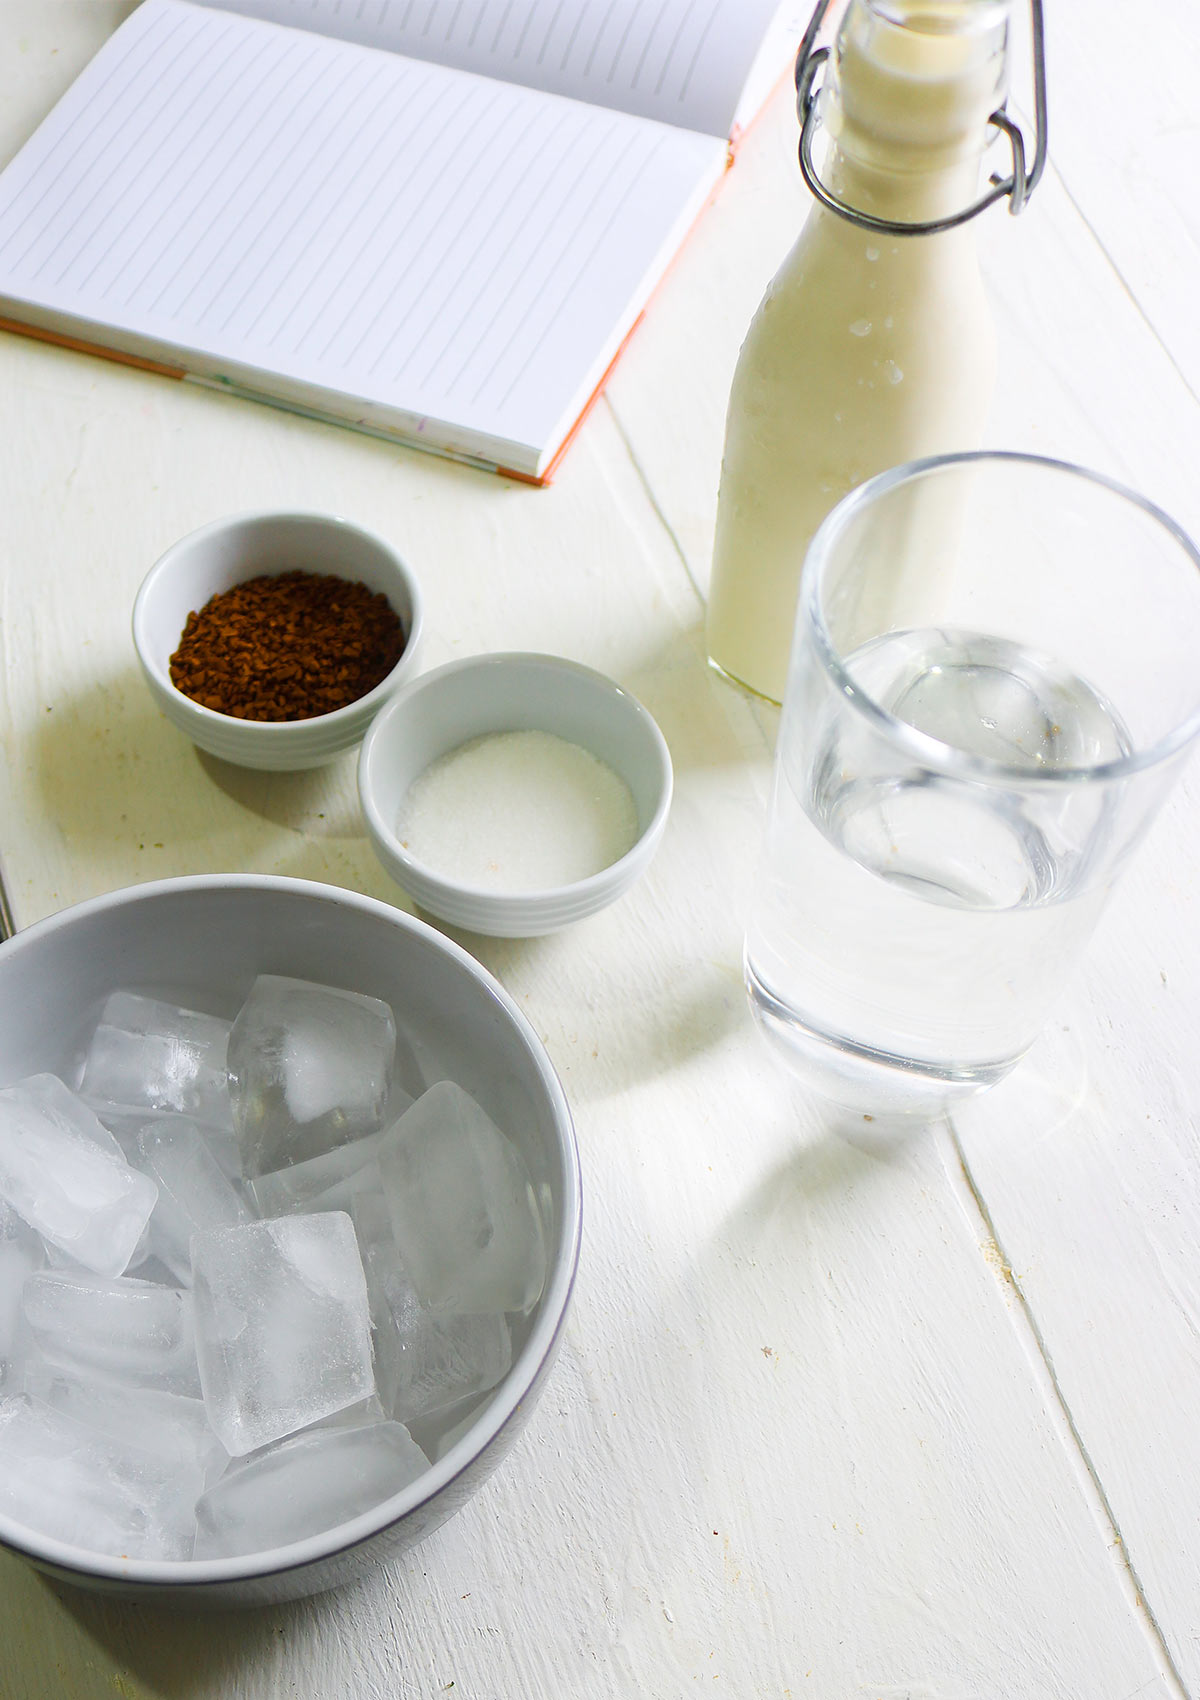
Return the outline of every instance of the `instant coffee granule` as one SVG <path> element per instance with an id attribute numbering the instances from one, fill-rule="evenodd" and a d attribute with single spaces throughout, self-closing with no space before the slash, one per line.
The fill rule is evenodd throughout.
<path id="1" fill-rule="evenodd" d="M 257 576 L 212 597 L 198 612 L 190 612 L 169 668 L 172 684 L 191 700 L 225 715 L 257 721 L 296 721 L 327 713 L 352 703 L 378 685 L 401 657 L 407 636 L 386 597 L 359 582 L 292 569 L 281 574 Z"/>

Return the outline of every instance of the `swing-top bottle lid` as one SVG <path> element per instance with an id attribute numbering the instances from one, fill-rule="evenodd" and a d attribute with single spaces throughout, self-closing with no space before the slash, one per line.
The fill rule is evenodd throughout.
<path id="1" fill-rule="evenodd" d="M 1010 0 L 849 0 L 832 51 L 814 45 L 831 0 L 820 0 L 796 59 L 797 110 L 801 121 L 800 162 L 805 181 L 822 205 L 868 228 L 899 234 L 928 234 L 966 221 L 993 201 L 1007 195 L 1013 212 L 1019 211 L 1040 176 L 1045 160 L 1046 122 L 1041 0 L 1030 0 L 1032 14 L 1036 141 L 1033 165 L 1026 168 L 1023 134 L 1007 113 Z M 987 192 L 950 216 L 917 224 L 875 217 L 842 201 L 821 178 L 813 164 L 813 136 L 820 122 L 842 152 L 869 166 L 905 171 L 934 171 L 978 157 L 998 130 L 1010 139 L 1013 157 L 1010 176 L 993 175 Z M 826 78 L 816 86 L 817 69 L 828 61 Z"/>

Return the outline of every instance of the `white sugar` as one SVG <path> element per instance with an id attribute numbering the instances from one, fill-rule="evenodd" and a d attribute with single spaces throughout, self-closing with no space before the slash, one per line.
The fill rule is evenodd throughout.
<path id="1" fill-rule="evenodd" d="M 608 764 L 580 746 L 547 732 L 531 730 L 490 734 L 469 741 L 433 763 L 410 787 L 397 825 L 399 839 L 413 857 L 430 868 L 473 887 L 509 891 L 526 891 L 563 886 L 593 875 L 623 856 L 637 837 L 636 807 L 628 785 Z"/>

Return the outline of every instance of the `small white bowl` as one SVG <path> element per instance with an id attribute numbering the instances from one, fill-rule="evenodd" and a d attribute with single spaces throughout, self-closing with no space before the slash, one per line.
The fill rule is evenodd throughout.
<path id="1" fill-rule="evenodd" d="M 598 911 L 623 894 L 646 869 L 665 827 L 674 782 L 669 753 L 659 727 L 639 701 L 603 674 L 562 658 L 538 654 L 510 653 L 478 656 L 444 665 L 404 687 L 378 716 L 363 742 L 358 771 L 359 792 L 369 837 L 383 866 L 425 912 L 465 929 L 499 937 L 530 937 L 552 932 Z M 413 858 L 398 839 L 397 824 L 408 788 L 436 759 L 486 733 L 543 730 L 580 746 L 608 764 L 630 787 L 637 815 L 637 837 L 631 848 L 615 862 L 582 880 L 549 889 L 505 891 L 466 885 Z"/>
<path id="2" fill-rule="evenodd" d="M 296 770 L 324 765 L 358 742 L 380 707 L 413 672 L 423 616 L 419 588 L 406 563 L 382 538 L 343 519 L 315 512 L 257 512 L 221 519 L 192 532 L 167 550 L 150 570 L 134 600 L 133 639 L 149 688 L 166 716 L 200 748 L 233 764 L 264 770 Z M 241 719 L 209 709 L 181 693 L 171 682 L 168 663 L 180 640 L 188 614 L 199 610 L 212 597 L 250 578 L 294 569 L 337 576 L 383 593 L 400 619 L 407 640 L 398 664 L 372 691 L 343 708 L 305 720 L 270 722 Z"/>

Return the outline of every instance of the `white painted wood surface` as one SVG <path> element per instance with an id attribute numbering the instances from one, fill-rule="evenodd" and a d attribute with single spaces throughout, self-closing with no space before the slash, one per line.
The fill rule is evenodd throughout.
<path id="1" fill-rule="evenodd" d="M 624 902 L 563 936 L 531 942 L 465 941 L 524 1004 L 561 1072 L 577 1118 L 586 1185 L 585 1255 L 562 1358 L 524 1438 L 500 1472 L 450 1526 L 352 1591 L 274 1612 L 196 1620 L 90 1599 L 0 1557 L 0 1700 L 284 1700 L 531 1700 L 724 1693 L 755 1700 L 1171 1700 L 1200 1695 L 1200 1077 L 1194 1036 L 1200 1028 L 1200 773 L 1182 786 L 1119 892 L 1080 977 L 1027 1068 L 955 1122 L 899 1138 L 827 1110 L 775 1074 L 750 1027 L 740 986 L 740 928 L 769 772 L 773 719 L 706 673 L 699 640 L 725 396 L 744 323 L 804 211 L 786 90 L 751 133 L 716 205 L 679 260 L 554 486 L 545 493 L 17 338 L 0 338 L 0 853 L 19 922 L 112 886 L 172 873 L 247 868 L 329 880 L 405 904 L 370 856 L 354 799 L 352 758 L 318 775 L 246 775 L 201 758 L 152 709 L 127 636 L 132 594 L 154 556 L 194 524 L 241 507 L 325 506 L 380 529 L 408 554 L 430 595 L 427 662 L 504 646 L 552 649 L 605 669 L 640 694 L 662 723 L 677 767 L 677 805 L 651 874 Z M 1200 530 L 1198 36 L 1190 0 L 1147 0 L 1133 24 L 1118 0 L 1051 0 L 1052 170 L 1021 221 L 991 212 L 980 231 L 1005 354 L 990 440 L 1067 455 L 1123 474 Z M 0 0 L 0 157 L 7 157 L 123 13 L 113 0 Z"/>

